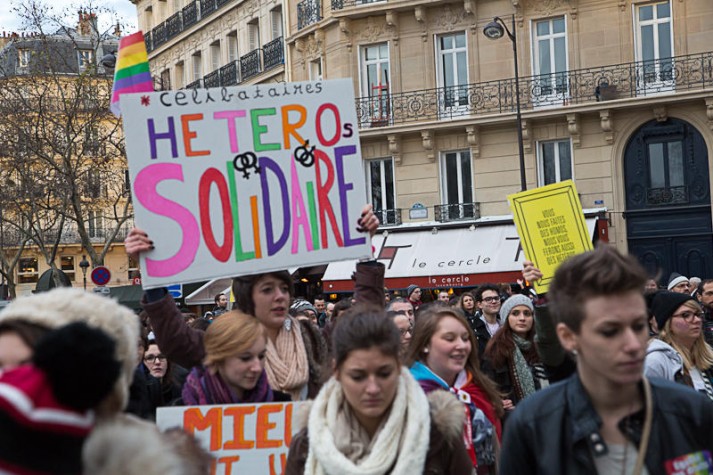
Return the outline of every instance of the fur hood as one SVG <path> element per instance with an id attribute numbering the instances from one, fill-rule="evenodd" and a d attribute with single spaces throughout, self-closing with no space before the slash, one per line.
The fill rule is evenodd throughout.
<path id="1" fill-rule="evenodd" d="M 444 390 L 431 391 L 427 396 L 430 408 L 431 421 L 442 434 L 449 440 L 456 440 L 461 438 L 465 421 L 465 412 L 462 405 L 452 393 Z M 298 432 L 307 427 L 310 412 L 312 405 L 312 401 L 308 401 L 301 404 L 297 411 L 296 418 L 296 427 Z"/>

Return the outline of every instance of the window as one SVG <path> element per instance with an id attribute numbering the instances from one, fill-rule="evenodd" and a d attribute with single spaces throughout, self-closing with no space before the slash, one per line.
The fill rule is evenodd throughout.
<path id="1" fill-rule="evenodd" d="M 395 194 L 393 164 L 393 160 L 389 158 L 385 159 L 371 160 L 366 162 L 366 177 L 367 191 L 370 203 L 373 205 L 374 211 L 382 224 L 397 224 L 397 219 L 395 207 Z"/>
<path id="2" fill-rule="evenodd" d="M 84 149 L 86 154 L 93 155 L 98 155 L 101 150 L 101 141 L 99 131 L 97 127 L 88 126 L 85 130 L 85 134 Z"/>
<path id="3" fill-rule="evenodd" d="M 361 50 L 361 68 L 360 72 L 361 80 L 362 96 L 367 97 L 369 102 L 365 105 L 368 109 L 372 121 L 372 125 L 378 125 L 388 121 L 389 117 L 389 52 L 388 43 L 381 43 L 376 45 L 364 46 Z"/>
<path id="4" fill-rule="evenodd" d="M 80 72 L 84 71 L 94 65 L 94 50 L 77 50 L 78 58 L 78 64 Z"/>
<path id="5" fill-rule="evenodd" d="M 249 52 L 258 49 L 260 46 L 260 36 L 258 20 L 254 19 L 248 23 L 248 44 Z"/>
<path id="6" fill-rule="evenodd" d="M 322 66 L 322 59 L 320 58 L 309 62 L 309 79 L 315 81 L 319 81 L 323 79 Z"/>
<path id="7" fill-rule="evenodd" d="M 672 59 L 673 53 L 673 43 L 671 19 L 671 8 L 670 1 L 635 6 L 636 25 L 636 60 L 643 62 L 640 74 L 637 74 L 640 88 L 654 89 L 659 88 L 670 89 L 674 80 Z"/>
<path id="8" fill-rule="evenodd" d="M 25 258 L 19 258 L 17 270 L 18 276 L 18 283 L 22 284 L 27 283 L 35 283 L 38 281 L 39 275 L 38 259 L 35 257 L 29 257 Z"/>
<path id="9" fill-rule="evenodd" d="M 573 179 L 571 144 L 569 140 L 561 140 L 557 141 L 552 141 L 540 142 L 538 149 L 539 154 L 538 161 L 538 178 L 540 186 L 548 185 L 554 183 L 570 179 Z"/>
<path id="10" fill-rule="evenodd" d="M 140 278 L 140 274 L 139 261 L 134 259 L 133 257 L 129 256 L 128 259 L 128 280 L 132 280 L 136 278 Z"/>
<path id="11" fill-rule="evenodd" d="M 18 67 L 23 68 L 28 68 L 30 64 L 31 56 L 31 50 L 27 49 L 19 49 L 18 52 Z"/>
<path id="12" fill-rule="evenodd" d="M 443 88 L 442 105 L 448 108 L 468 105 L 468 92 L 467 88 L 468 80 L 468 75 L 466 41 L 466 36 L 464 32 L 453 33 L 455 34 L 441 35 L 436 37 L 436 50 L 438 81 L 438 85 Z"/>
<path id="13" fill-rule="evenodd" d="M 166 91 L 171 89 L 170 69 L 164 69 L 160 74 L 160 87 L 162 91 Z"/>
<path id="14" fill-rule="evenodd" d="M 86 197 L 91 198 L 99 198 L 104 195 L 103 191 L 103 185 L 100 172 L 97 170 L 91 170 L 87 172 L 87 182 L 86 184 L 87 188 Z"/>
<path id="15" fill-rule="evenodd" d="M 686 188 L 686 184 L 683 142 L 678 140 L 652 142 L 647 144 L 648 172 L 649 189 L 647 191 L 647 201 L 655 204 L 666 203 L 684 203 L 688 201 Z"/>
<path id="16" fill-rule="evenodd" d="M 74 256 L 61 256 L 61 270 L 66 274 L 70 281 L 75 281 L 75 260 Z"/>
<path id="17" fill-rule="evenodd" d="M 534 89 L 535 101 L 541 104 L 555 101 L 568 93 L 567 62 L 566 25 L 564 16 L 550 19 L 535 21 L 533 30 L 534 34 L 533 44 L 534 50 L 534 71 L 536 84 Z"/>
<path id="18" fill-rule="evenodd" d="M 192 55 L 192 81 L 196 81 L 202 78 L 202 57 L 200 52 L 197 52 Z"/>
<path id="19" fill-rule="evenodd" d="M 230 62 L 236 61 L 239 57 L 238 46 L 238 42 L 237 31 L 233 31 L 227 35 L 228 60 Z"/>
<path id="20" fill-rule="evenodd" d="M 183 88 L 185 84 L 185 79 L 184 62 L 183 61 L 176 63 L 175 72 L 175 76 L 176 88 L 179 89 Z"/>
<path id="21" fill-rule="evenodd" d="M 221 60 L 220 54 L 221 55 L 220 41 L 216 41 L 210 45 L 211 61 L 211 71 L 215 71 L 220 68 Z"/>
<path id="22" fill-rule="evenodd" d="M 126 196 L 127 195 L 131 192 L 131 184 L 130 173 L 128 169 L 124 169 L 124 175 L 123 192 Z"/>
<path id="23" fill-rule="evenodd" d="M 279 38 L 283 36 L 282 15 L 281 8 L 278 7 L 270 11 L 271 31 L 271 39 L 275 39 Z"/>
<path id="24" fill-rule="evenodd" d="M 88 213 L 88 218 L 87 222 L 88 232 L 90 238 L 104 238 L 104 219 L 102 214 L 98 211 L 90 210 Z"/>
<path id="25" fill-rule="evenodd" d="M 475 217 L 475 205 L 473 197 L 473 177 L 470 152 L 466 150 L 443 153 L 441 161 L 441 173 L 443 201 L 446 209 L 441 211 L 441 217 L 447 217 L 447 220 L 470 218 Z"/>

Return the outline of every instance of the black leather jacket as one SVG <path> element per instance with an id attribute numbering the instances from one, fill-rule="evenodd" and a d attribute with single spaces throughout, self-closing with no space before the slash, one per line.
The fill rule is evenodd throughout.
<path id="1" fill-rule="evenodd" d="M 606 446 L 599 432 L 601 421 L 576 373 L 568 379 L 536 393 L 522 401 L 508 419 L 503 440 L 499 475 L 542 474 L 597 474 L 592 454 L 604 454 Z M 680 456 L 706 450 L 713 452 L 713 403 L 704 396 L 679 384 L 656 378 L 650 379 L 654 407 L 652 427 L 645 463 L 650 475 L 666 474 L 665 462 Z M 638 447 L 640 443 L 644 414 L 643 410 L 620 422 L 619 428 Z"/>

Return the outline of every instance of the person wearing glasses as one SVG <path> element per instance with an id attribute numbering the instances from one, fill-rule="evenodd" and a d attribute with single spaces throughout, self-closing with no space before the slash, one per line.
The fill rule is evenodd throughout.
<path id="1" fill-rule="evenodd" d="M 645 362 L 645 374 L 649 377 L 660 377 L 684 384 L 707 395 L 713 401 L 713 350 L 705 341 L 702 328 L 703 320 L 703 312 L 699 303 L 690 294 L 661 291 L 652 297 L 650 308 L 659 336 L 651 340 L 647 348 L 647 354 Z"/>
<path id="2" fill-rule="evenodd" d="M 412 338 L 413 328 L 407 314 L 403 311 L 387 311 L 387 317 L 391 318 L 399 331 L 401 340 L 401 357 L 404 358 L 407 352 Z"/>
<path id="3" fill-rule="evenodd" d="M 485 284 L 479 287 L 475 295 L 476 306 L 478 307 L 478 318 L 475 322 L 474 330 L 478 341 L 478 355 L 481 362 L 483 354 L 490 339 L 501 328 L 501 323 L 499 314 L 501 303 L 499 288 L 493 284 Z"/>
<path id="4" fill-rule="evenodd" d="M 181 392 L 182 386 L 187 374 L 186 370 L 176 365 L 169 361 L 159 348 L 155 340 L 149 340 L 143 358 L 144 375 L 146 375 L 150 404 L 150 418 L 155 419 L 156 408 L 171 405 L 181 397 Z"/>

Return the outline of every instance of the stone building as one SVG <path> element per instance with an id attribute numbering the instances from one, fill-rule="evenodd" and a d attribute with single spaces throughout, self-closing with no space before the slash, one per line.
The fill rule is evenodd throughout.
<path id="1" fill-rule="evenodd" d="M 599 236 L 635 254 L 662 280 L 672 271 L 704 277 L 713 277 L 713 250 L 710 183 L 713 116 L 713 4 L 708 0 L 484 0 L 440 1 L 304 0 L 297 2 L 137 0 L 141 28 L 150 32 L 152 68 L 177 86 L 214 85 L 214 71 L 236 84 L 231 74 L 255 48 L 262 48 L 261 72 L 248 80 L 314 80 L 352 77 L 367 187 L 386 229 L 481 224 L 490 217 L 510 214 L 506 196 L 521 189 L 516 101 L 519 96 L 525 180 L 528 189 L 570 178 L 575 182 L 584 208 L 604 210 Z M 266 46 L 284 35 L 286 65 L 265 72 Z M 483 33 L 496 16 L 512 35 L 493 39 Z M 517 45 L 519 83 L 516 88 L 513 44 Z M 195 10 L 208 12 L 195 22 Z M 284 24 L 277 30 L 278 14 Z"/>

